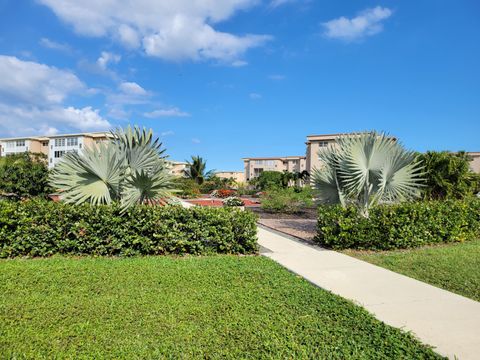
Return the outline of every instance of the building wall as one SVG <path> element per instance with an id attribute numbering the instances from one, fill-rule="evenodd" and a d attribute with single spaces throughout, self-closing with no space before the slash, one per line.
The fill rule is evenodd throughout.
<path id="1" fill-rule="evenodd" d="M 478 173 L 480 173 L 480 152 L 469 152 L 471 153 L 467 153 L 472 157 L 472 160 L 470 164 L 471 169 L 475 172 Z"/>
<path id="2" fill-rule="evenodd" d="M 281 172 L 285 171 L 294 172 L 300 172 L 306 169 L 306 161 L 305 157 L 297 156 L 293 156 L 289 157 L 267 158 L 244 158 L 244 177 L 246 182 L 257 177 L 264 171 L 276 171 Z"/>
<path id="3" fill-rule="evenodd" d="M 170 170 L 170 174 L 177 176 L 184 176 L 185 169 L 186 169 L 188 165 L 189 164 L 185 162 L 169 161 L 168 162 Z"/>
<path id="4" fill-rule="evenodd" d="M 219 171 L 221 172 L 217 172 L 214 174 L 220 178 L 224 178 L 228 179 L 232 178 L 238 183 L 244 183 L 245 181 L 245 176 L 244 172 L 238 171 Z"/>

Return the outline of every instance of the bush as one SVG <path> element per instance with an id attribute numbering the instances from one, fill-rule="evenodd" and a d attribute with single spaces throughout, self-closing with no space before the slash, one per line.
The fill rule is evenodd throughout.
<path id="1" fill-rule="evenodd" d="M 46 197 L 52 190 L 48 184 L 48 176 L 47 159 L 46 155 L 39 153 L 22 153 L 20 154 L 9 155 L 0 159 L 0 192 L 8 194 L 12 194 L 19 198 L 39 196 Z"/>
<path id="2" fill-rule="evenodd" d="M 409 248 L 432 244 L 467 241 L 480 237 L 480 200 L 476 199 L 469 200 L 458 200 L 410 202 L 393 205 L 385 205 L 372 208 L 369 218 L 362 217 L 356 208 L 350 207 L 345 209 L 339 206 L 320 206 L 318 212 L 317 235 L 315 239 L 320 245 L 336 249 L 344 249 L 349 248 L 358 249 L 385 250 Z"/>
<path id="3" fill-rule="evenodd" d="M 236 197 L 229 197 L 223 200 L 224 207 L 225 206 L 235 207 L 238 206 L 243 206 L 246 204 L 240 198 Z"/>
<path id="4" fill-rule="evenodd" d="M 186 199 L 196 198 L 200 196 L 200 186 L 194 181 L 196 180 L 186 178 L 178 177 L 173 181 L 174 187 L 179 190 L 176 194 L 178 197 Z"/>
<path id="5" fill-rule="evenodd" d="M 235 195 L 235 190 L 227 189 L 220 189 L 218 190 L 214 190 L 211 194 L 212 197 L 223 198 L 227 198 Z"/>
<path id="6" fill-rule="evenodd" d="M 292 188 L 282 189 L 275 189 L 267 191 L 262 197 L 261 203 L 262 209 L 269 212 L 284 213 L 298 213 L 304 208 L 312 205 L 313 203 L 311 189 L 307 187 L 303 189 Z"/>
<path id="7" fill-rule="evenodd" d="M 0 257 L 31 256 L 50 256 L 56 254 L 81 255 L 118 255 L 122 256 L 137 255 L 190 254 L 197 255 L 215 253 L 229 253 L 242 254 L 257 253 L 256 233 L 256 216 L 252 213 L 230 208 L 195 207 L 187 209 L 177 206 L 154 207 L 142 205 L 136 206 L 120 216 L 120 205 L 91 206 L 87 204 L 79 206 L 36 200 L 22 202 L 14 202 L 0 201 Z"/>
<path id="8" fill-rule="evenodd" d="M 479 175 L 473 172 L 470 168 L 471 157 L 465 152 L 452 153 L 445 151 L 440 152 L 428 151 L 427 153 L 418 155 L 424 167 L 426 186 L 424 192 L 424 198 L 433 200 L 444 199 L 460 199 L 474 195 L 480 191 L 480 184 Z"/>

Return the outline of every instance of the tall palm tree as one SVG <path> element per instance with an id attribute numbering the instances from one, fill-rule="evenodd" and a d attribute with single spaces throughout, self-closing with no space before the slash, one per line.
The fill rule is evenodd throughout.
<path id="1" fill-rule="evenodd" d="M 314 188 L 318 191 L 319 200 L 324 203 L 340 203 L 344 206 L 351 204 L 358 206 L 362 215 L 368 217 L 370 208 L 376 204 L 397 202 L 419 197 L 422 184 L 422 164 L 416 160 L 416 153 L 405 150 L 401 144 L 391 137 L 375 132 L 365 132 L 342 137 L 337 140 L 337 146 L 333 146 L 320 150 L 318 154 L 323 164 L 322 168 L 314 170 L 312 176 Z"/>
<path id="2" fill-rule="evenodd" d="M 213 175 L 213 170 L 206 171 L 206 161 L 202 157 L 198 156 L 191 156 L 191 162 L 187 161 L 187 166 L 184 172 L 186 177 L 195 180 L 196 183 L 200 185 L 207 179 Z"/>
<path id="3" fill-rule="evenodd" d="M 108 204 L 114 201 L 120 201 L 124 210 L 134 204 L 152 201 L 171 196 L 172 192 L 172 177 L 169 172 L 165 160 L 164 152 L 158 139 L 154 139 L 152 130 L 141 129 L 137 127 L 132 128 L 128 127 L 125 131 L 118 129 L 112 132 L 112 139 L 106 142 L 90 148 L 85 148 L 81 153 L 71 152 L 67 153 L 52 171 L 50 178 L 51 186 L 61 192 L 61 198 L 66 202 L 78 204 L 89 202 L 93 204 Z"/>

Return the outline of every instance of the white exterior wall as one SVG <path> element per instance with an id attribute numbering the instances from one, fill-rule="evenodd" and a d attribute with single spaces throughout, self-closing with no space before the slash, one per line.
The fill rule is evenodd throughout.
<path id="1" fill-rule="evenodd" d="M 22 140 L 11 140 L 9 141 L 4 141 L 0 143 L 2 148 L 2 156 L 21 153 L 28 152 L 30 147 L 30 140 L 24 140 L 26 145 L 22 146 L 17 146 L 17 141 L 24 141 Z M 12 143 L 13 145 L 12 147 L 8 147 L 9 143 Z"/>
<path id="2" fill-rule="evenodd" d="M 60 161 L 61 157 L 55 157 L 55 152 L 59 151 L 63 151 L 66 153 L 71 151 L 75 151 L 80 152 L 86 147 L 84 142 L 85 136 L 70 136 L 68 137 L 62 137 L 52 138 L 49 140 L 49 144 L 48 167 L 52 168 Z M 76 138 L 78 143 L 75 145 L 68 145 L 68 138 Z M 64 145 L 56 145 L 55 139 L 64 139 Z"/>

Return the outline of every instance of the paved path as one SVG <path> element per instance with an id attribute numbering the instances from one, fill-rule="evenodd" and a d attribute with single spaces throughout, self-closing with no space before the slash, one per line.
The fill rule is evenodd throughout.
<path id="1" fill-rule="evenodd" d="M 308 245 L 283 235 L 259 227 L 259 243 L 261 247 L 261 253 L 318 286 L 355 302 L 364 307 L 382 321 L 392 326 L 411 331 L 423 342 L 434 346 L 437 352 L 453 359 L 455 355 L 460 359 L 480 359 L 480 303 L 365 262 L 340 253 Z"/>

